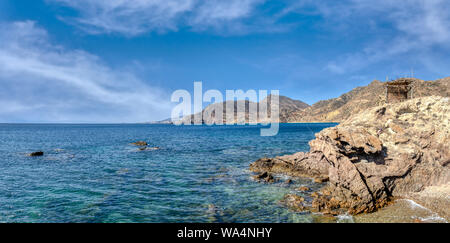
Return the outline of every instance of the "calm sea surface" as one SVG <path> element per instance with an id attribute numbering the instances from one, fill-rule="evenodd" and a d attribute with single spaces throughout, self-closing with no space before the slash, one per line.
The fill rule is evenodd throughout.
<path id="1" fill-rule="evenodd" d="M 296 180 L 294 184 L 286 185 L 281 181 L 270 185 L 254 182 L 248 165 L 258 158 L 275 156 L 309 150 L 308 143 L 316 133 L 335 124 L 281 124 L 279 135 L 272 137 L 260 137 L 260 126 L 211 126 L 130 125 L 0 125 L 0 222 L 315 222 L 319 216 L 308 213 L 295 213 L 279 204 L 285 193 L 293 192 L 309 198 L 293 189 L 302 185 L 317 188 L 310 180 Z M 143 140 L 162 149 L 142 151 L 129 143 Z M 43 150 L 46 154 L 42 157 L 28 157 L 27 153 Z"/>

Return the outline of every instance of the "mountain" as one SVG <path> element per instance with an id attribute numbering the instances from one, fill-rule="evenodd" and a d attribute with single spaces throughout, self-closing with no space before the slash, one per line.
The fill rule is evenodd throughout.
<path id="1" fill-rule="evenodd" d="M 157 121 L 153 121 L 146 123 L 149 124 L 172 124 L 172 119 L 170 118 L 168 118 L 163 120 Z"/>
<path id="2" fill-rule="evenodd" d="M 280 122 L 284 123 L 319 122 L 342 122 L 349 118 L 352 114 L 358 114 L 372 107 L 382 105 L 386 103 L 386 97 L 385 82 L 374 80 L 368 86 L 357 87 L 350 91 L 336 98 L 326 100 L 322 100 L 310 106 L 302 101 L 292 99 L 285 96 L 279 96 L 279 109 Z M 414 87 L 413 98 L 432 96 L 450 97 L 450 77 L 431 81 L 426 81 L 418 79 L 412 79 L 414 82 Z M 235 120 L 227 122 L 236 122 L 237 112 L 237 101 L 227 101 L 208 105 L 202 112 L 204 117 L 210 117 L 209 122 L 219 119 L 214 112 L 219 106 L 223 106 L 223 123 L 227 123 L 225 114 L 228 103 L 230 107 L 234 107 Z M 248 111 L 250 107 L 258 107 L 258 103 L 249 101 L 245 101 L 245 111 L 244 115 L 246 122 L 250 121 L 249 115 Z M 270 107 L 271 102 L 270 95 L 263 100 L 265 102 L 268 98 L 269 118 L 271 114 Z M 183 118 L 186 122 L 193 121 L 194 116 L 190 115 Z M 269 122 L 269 120 L 264 120 L 258 119 L 258 123 L 265 122 Z M 171 123 L 167 119 L 158 123 Z"/>
<path id="3" fill-rule="evenodd" d="M 358 87 L 336 98 L 320 101 L 305 109 L 296 111 L 289 115 L 287 119 L 288 122 L 341 122 L 349 118 L 352 114 L 356 114 L 364 111 L 369 108 L 381 105 L 386 103 L 385 86 L 384 88 L 385 83 L 374 79 L 368 86 Z M 425 81 L 418 79 L 414 79 L 414 92 L 413 97 L 416 98 L 430 96 L 434 95 L 446 97 L 450 97 L 450 77 L 445 78 L 433 81 Z"/>
<path id="4" fill-rule="evenodd" d="M 208 106 L 202 111 L 203 117 L 202 122 L 206 123 L 210 123 L 217 122 L 220 116 L 216 116 L 215 111 L 222 106 L 223 112 L 222 119 L 223 123 L 237 123 L 237 117 L 242 114 L 237 112 L 237 101 L 226 101 L 219 103 L 215 103 Z M 288 121 L 290 115 L 294 112 L 302 110 L 309 107 L 309 105 L 301 101 L 292 99 L 285 96 L 279 96 L 279 106 L 280 122 L 284 123 Z M 260 119 L 254 120 L 249 117 L 249 109 L 254 108 L 259 117 L 259 103 L 245 100 L 245 111 L 243 115 L 246 123 L 251 122 L 269 122 L 269 119 Z M 272 116 L 270 108 L 271 104 L 271 95 L 269 95 L 261 102 L 263 103 L 267 101 L 268 113 L 268 117 Z M 226 119 L 226 114 L 227 108 L 230 112 L 234 112 L 234 117 L 233 121 L 229 120 L 228 122 Z M 185 122 L 194 121 L 194 115 L 190 115 L 183 118 Z"/>
<path id="5" fill-rule="evenodd" d="M 279 112 L 280 122 L 288 122 L 289 119 L 291 115 L 295 112 L 303 110 L 311 106 L 299 100 L 294 100 L 285 96 L 279 96 Z M 271 95 L 268 95 L 262 102 L 266 102 L 267 99 L 268 105 L 266 106 L 270 107 L 271 103 Z M 269 117 L 271 113 L 269 108 Z"/>

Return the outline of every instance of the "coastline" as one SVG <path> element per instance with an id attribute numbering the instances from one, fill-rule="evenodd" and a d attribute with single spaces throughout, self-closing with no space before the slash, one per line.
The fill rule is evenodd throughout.
<path id="1" fill-rule="evenodd" d="M 279 194 L 279 198 L 271 197 L 271 193 L 275 191 L 280 192 L 280 189 L 286 190 L 286 193 L 295 193 L 304 197 L 309 204 L 315 198 L 310 196 L 315 192 L 320 192 L 320 187 L 327 184 L 325 183 L 314 183 L 312 179 L 301 180 L 297 180 L 291 177 L 277 177 L 280 181 L 272 185 L 264 185 L 267 183 L 257 183 L 249 177 L 250 173 L 245 169 L 239 173 L 238 177 L 236 177 L 236 169 L 222 170 L 223 164 L 219 163 L 217 168 L 221 168 L 218 174 L 214 173 L 210 175 L 212 178 L 202 178 L 202 185 L 209 185 L 213 186 L 217 183 L 235 181 L 240 176 L 242 176 L 243 181 L 250 184 L 246 186 L 262 189 L 264 187 L 268 187 L 266 192 L 262 193 L 258 193 L 260 200 L 266 200 L 270 197 L 271 203 L 264 206 L 266 212 L 270 212 L 270 210 L 291 211 L 286 205 L 279 205 L 279 200 L 282 200 L 283 196 Z M 144 125 L 134 125 L 140 130 L 136 130 L 136 135 L 131 137 L 133 140 L 153 138 L 147 141 L 157 146 L 161 146 L 163 150 L 153 151 L 148 150 L 144 151 L 141 151 L 134 147 L 129 145 L 129 139 L 124 136 L 116 136 L 119 140 L 112 144 L 109 144 L 109 140 L 103 142 L 100 140 L 95 139 L 90 141 L 94 147 L 98 145 L 102 152 L 104 148 L 112 146 L 113 149 L 111 154 L 101 152 L 102 156 L 109 159 L 114 154 L 120 156 L 120 153 L 116 153 L 121 149 L 125 149 L 125 153 L 129 154 L 131 158 L 135 157 L 140 158 L 139 161 L 149 159 L 170 152 L 171 149 L 177 149 L 175 148 L 170 148 L 170 139 L 156 138 L 154 129 L 149 129 Z M 307 222 L 391 222 L 394 220 L 384 217 L 383 215 L 377 216 L 379 212 L 391 212 L 385 215 L 395 215 L 398 208 L 395 203 L 387 206 L 379 211 L 370 214 L 359 215 L 353 216 L 346 213 L 339 214 L 335 216 L 329 216 L 320 212 L 312 213 L 312 217 L 308 216 L 305 219 L 303 215 L 310 215 L 309 213 L 295 212 L 289 213 L 289 215 L 297 214 L 295 222 L 306 222 L 303 220 L 313 220 Z M 42 164 L 54 165 L 56 169 L 62 165 L 56 164 L 51 161 L 63 161 L 71 166 L 76 166 L 78 163 L 67 163 L 67 161 L 74 161 L 82 158 L 83 151 L 75 152 L 74 148 L 70 148 L 70 146 L 58 144 L 52 146 L 59 146 L 65 149 L 52 151 L 41 158 L 30 158 L 26 157 L 22 154 L 18 155 L 27 163 L 36 163 L 32 161 L 38 161 Z M 211 146 L 211 156 L 217 156 L 217 160 L 233 157 L 235 161 L 244 156 L 250 151 L 251 151 L 245 142 L 240 145 L 243 146 L 241 151 L 239 146 L 236 149 L 236 145 L 226 146 L 223 151 L 217 149 L 217 145 Z M 220 211 L 223 206 L 221 200 L 220 202 L 213 200 L 208 202 L 208 204 L 215 205 L 214 210 L 208 208 L 208 215 L 211 214 L 218 220 L 222 220 L 223 213 L 229 213 L 236 214 L 244 218 L 256 212 L 248 209 L 239 210 L 237 204 L 235 204 L 226 211 Z M 123 180 L 126 178 L 135 174 L 136 170 L 132 169 L 136 161 L 135 162 L 127 165 L 125 170 L 120 164 L 113 163 L 108 166 L 106 171 Z M 299 149 L 298 145 L 293 145 L 291 144 L 300 138 L 290 133 L 281 133 L 281 135 L 275 139 L 280 143 L 286 143 L 286 141 L 290 141 L 290 149 L 284 151 L 289 151 L 288 154 L 294 152 L 298 149 L 304 151 L 308 151 L 307 142 L 313 138 L 309 132 L 308 133 L 309 138 L 302 142 L 305 146 Z M 122 127 L 123 130 L 129 132 L 129 126 L 114 125 L 97 126 L 99 125 L 94 123 L 94 126 L 84 126 L 87 128 L 101 128 L 97 131 L 108 131 L 104 129 L 114 128 L 114 129 Z M 234 166 L 243 167 L 247 168 L 246 163 L 255 159 L 258 159 L 254 156 L 262 153 L 254 152 L 247 156 L 253 158 L 250 160 L 242 159 L 240 163 L 235 163 Z M 222 186 L 231 186 L 232 190 L 228 189 L 229 196 L 236 194 L 230 194 L 234 190 L 241 191 L 242 184 L 235 182 L 231 183 L 236 185 L 222 184 Z M 62 126 L 54 126 L 56 130 L 61 129 L 74 128 L 73 132 L 80 135 L 78 125 L 73 126 L 69 125 L 64 125 Z M 431 215 L 417 215 L 417 218 L 422 221 L 427 222 L 434 222 Z M 196 134 L 200 132 L 204 133 L 207 129 L 202 129 L 201 125 L 199 130 L 192 126 L 186 126 L 186 128 L 191 127 L 190 131 L 192 135 L 197 136 Z M 252 135 L 247 139 L 250 139 L 257 144 L 260 144 L 266 140 L 258 137 L 257 141 Z M 310 191 L 306 192 L 301 192 L 296 189 L 302 186 L 306 186 L 310 188 Z M 268 147 L 258 151 L 263 152 L 272 146 L 272 149 L 277 146 L 272 143 L 272 145 L 268 144 Z M 395 220 L 404 221 L 406 216 L 398 215 Z M 171 130 L 173 126 L 154 126 L 166 129 Z M 288 186 L 286 183 L 291 179 L 295 182 L 289 185 L 291 189 L 287 190 Z M 312 128 L 317 126 L 311 126 L 311 129 L 315 132 L 320 132 L 319 128 Z M 250 200 L 245 196 L 240 196 L 242 200 Z M 108 168 L 112 165 L 118 167 L 112 170 Z M 152 162 L 146 165 L 155 165 L 161 164 Z M 22 150 L 24 146 L 14 146 Z M 49 152 L 49 148 L 39 148 Z M 412 210 L 405 211 L 405 214 L 409 212 L 416 213 Z M 86 134 L 87 138 L 92 136 L 92 134 Z M 223 139 L 214 138 L 218 142 Z M 417 201 L 426 208 L 428 206 Z M 200 164 L 201 168 L 205 168 L 201 162 Z M 257 203 L 254 205 L 259 207 L 262 206 Z M 412 222 L 409 217 L 407 222 Z M 308 128 L 305 125 L 303 130 Z M 282 222 L 292 222 L 290 221 L 279 221 Z M 285 127 L 290 127 L 290 125 L 285 125 Z M 123 148 L 119 144 L 123 143 Z M 282 209 L 276 207 L 280 206 L 284 209 Z M 45 125 L 43 126 L 50 132 Z M 251 129 L 250 125 L 246 127 Z M 220 133 L 224 135 L 229 133 Z M 215 170 L 210 168 L 211 172 Z M 249 185 L 251 184 L 260 184 L 258 185 Z M 368 219 L 367 217 L 372 217 L 372 219 Z M 95 207 L 101 208 L 99 205 Z M 294 220 L 290 218 L 286 220 Z M 208 139 L 204 141 L 209 141 L 209 137 Z M 274 151 L 277 155 L 276 149 Z M 368 216 L 363 218 L 364 215 Z M 142 135 L 148 133 L 148 135 Z M 137 162 L 139 165 L 141 162 Z M 16 165 L 19 163 L 13 163 Z M 163 165 L 161 168 L 165 168 Z M 85 206 L 89 208 L 91 206 Z M 230 129 L 231 131 L 235 129 Z M 188 178 L 195 179 L 190 177 Z"/>
<path id="2" fill-rule="evenodd" d="M 280 122 L 276 124 L 335 124 L 337 125 L 341 122 L 323 122 L 317 121 L 319 122 Z M 157 123 L 152 122 L 148 123 L 124 123 L 127 124 L 135 124 L 152 125 L 175 125 L 172 123 Z M 228 124 L 224 123 L 223 125 L 240 126 L 246 126 L 251 125 L 247 123 L 242 125 L 234 124 Z M 220 125 L 212 124 L 211 125 L 206 125 L 208 126 L 218 126 Z M 181 124 L 184 125 L 196 125 L 194 124 Z M 259 123 L 255 125 L 261 125 L 261 123 Z M 205 125 L 207 124 L 197 124 L 200 125 Z"/>
<path id="3" fill-rule="evenodd" d="M 295 208 L 334 216 L 350 214 L 362 221 L 374 221 L 373 216 L 384 218 L 383 214 L 389 215 L 403 207 L 407 212 L 403 199 L 434 215 L 421 218 L 432 217 L 448 223 L 450 203 L 450 172 L 448 167 L 450 160 L 449 147 L 449 128 L 442 124 L 449 124 L 449 98 L 432 96 L 424 98 L 418 98 L 403 102 L 375 107 L 360 114 L 356 114 L 335 127 L 325 129 L 316 135 L 316 139 L 310 141 L 310 151 L 271 158 L 262 158 L 250 164 L 250 170 L 267 181 L 274 174 L 284 174 L 296 177 L 311 177 L 317 182 L 328 182 L 319 191 L 311 193 L 314 198 L 311 204 L 300 198 L 291 199 L 291 206 Z"/>

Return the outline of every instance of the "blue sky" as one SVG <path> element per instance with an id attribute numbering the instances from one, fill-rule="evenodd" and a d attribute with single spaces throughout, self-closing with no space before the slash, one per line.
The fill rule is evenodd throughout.
<path id="1" fill-rule="evenodd" d="M 325 1 L 303 0 L 294 1 L 234 0 L 76 0 L 0 0 L 0 122 L 139 122 L 169 118 L 171 109 L 170 96 L 173 91 L 179 89 L 193 90 L 193 81 L 202 81 L 205 89 L 217 89 L 225 93 L 225 89 L 278 89 L 281 94 L 310 103 L 336 97 L 358 86 L 366 85 L 375 79 L 382 80 L 409 75 L 412 68 L 417 78 L 432 80 L 449 76 L 450 52 L 450 2 L 443 0 L 367 1 L 361 0 Z"/>

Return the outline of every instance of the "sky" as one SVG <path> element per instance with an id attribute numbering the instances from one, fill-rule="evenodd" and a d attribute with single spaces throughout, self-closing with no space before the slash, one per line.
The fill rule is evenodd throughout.
<path id="1" fill-rule="evenodd" d="M 0 0 L 0 123 L 48 122 L 53 123 L 113 123 L 154 121 L 168 118 L 174 105 L 170 100 L 171 93 L 181 88 L 192 92 L 194 81 L 203 81 L 203 90 L 216 89 L 224 94 L 227 89 L 279 90 L 280 94 L 312 104 L 320 100 L 336 97 L 358 86 L 366 85 L 375 79 L 383 80 L 412 75 L 423 80 L 433 80 L 450 76 L 450 1 L 444 0 L 344 0 L 340 1 L 290 0 L 272 1 L 256 0 L 9 0 Z"/>

